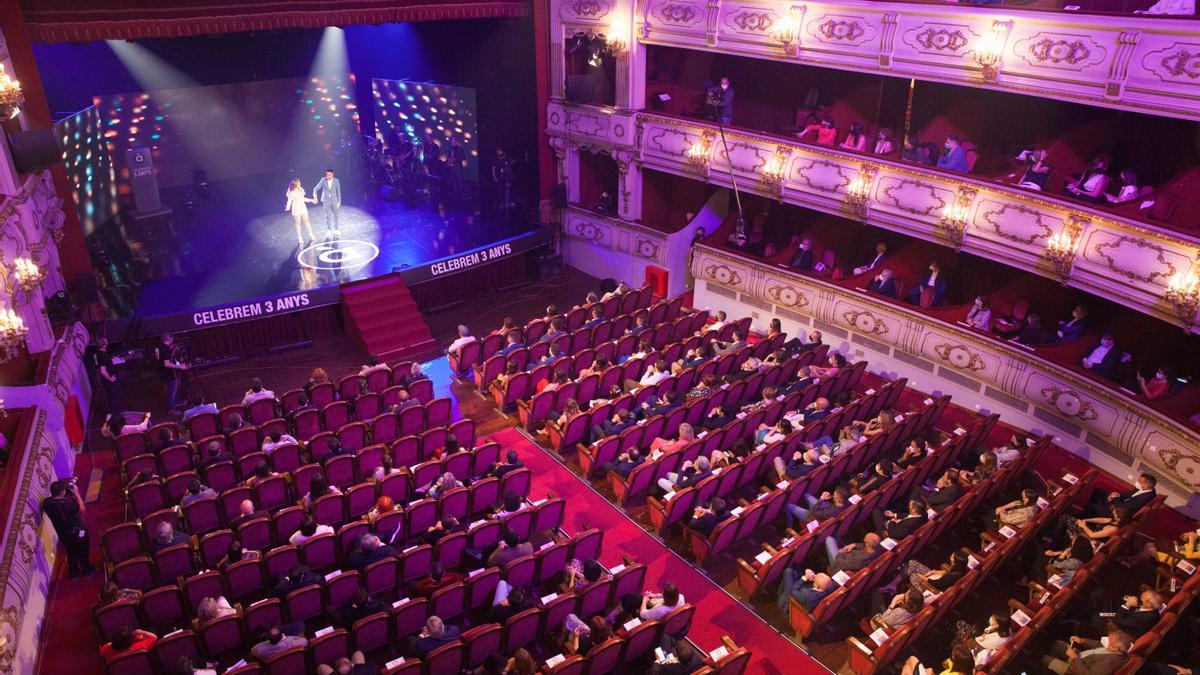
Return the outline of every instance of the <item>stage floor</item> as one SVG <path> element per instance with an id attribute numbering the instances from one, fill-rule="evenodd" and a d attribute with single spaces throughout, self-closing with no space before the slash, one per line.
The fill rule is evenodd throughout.
<path id="1" fill-rule="evenodd" d="M 515 217 L 511 226 L 479 215 L 481 199 L 474 194 L 442 209 L 429 204 L 412 205 L 379 197 L 373 185 L 348 177 L 341 177 L 344 202 L 339 214 L 339 238 L 329 235 L 320 205 L 308 205 L 315 240 L 298 246 L 292 216 L 283 210 L 288 175 L 278 174 L 211 183 L 208 196 L 194 196 L 195 212 L 184 211 L 182 194 L 164 192 L 163 202 L 175 210 L 173 218 L 138 222 L 128 218 L 120 231 L 108 231 L 105 240 L 129 244 L 124 256 L 114 251 L 106 268 L 114 282 L 105 297 L 110 319 L 126 320 L 159 317 L 367 278 L 451 256 L 532 229 Z M 323 175 L 317 169 L 304 185 L 309 192 Z"/>

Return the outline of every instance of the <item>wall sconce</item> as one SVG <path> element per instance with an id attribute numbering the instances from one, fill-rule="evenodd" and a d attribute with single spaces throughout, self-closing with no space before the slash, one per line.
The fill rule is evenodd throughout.
<path id="1" fill-rule="evenodd" d="M 960 248 L 964 240 L 970 214 L 971 206 L 977 190 L 964 187 L 960 187 L 954 200 L 943 209 L 938 225 L 938 229 L 941 234 L 956 250 Z"/>
<path id="2" fill-rule="evenodd" d="M 773 38 L 780 43 L 785 53 L 789 55 L 795 55 L 799 48 L 799 31 L 806 6 L 792 5 L 784 14 L 772 32 Z"/>
<path id="3" fill-rule="evenodd" d="M 620 57 L 628 52 L 628 41 L 622 38 L 615 29 L 610 28 L 610 32 L 606 34 L 606 49 L 615 59 Z"/>
<path id="4" fill-rule="evenodd" d="M 696 141 L 690 143 L 685 153 L 685 158 L 688 164 L 699 173 L 703 174 L 707 174 L 712 140 L 712 135 L 706 132 Z"/>
<path id="5" fill-rule="evenodd" d="M 1169 281 L 1165 296 L 1167 301 L 1172 304 L 1175 315 L 1185 323 L 1185 328 L 1189 330 L 1196 325 L 1196 317 L 1197 311 L 1200 307 L 1200 278 L 1192 270 L 1185 274 L 1181 272 L 1176 272 Z"/>
<path id="6" fill-rule="evenodd" d="M 31 291 L 39 287 L 44 279 L 45 275 L 44 271 L 35 263 L 30 258 L 18 258 L 14 260 L 14 275 L 18 285 L 22 290 Z"/>
<path id="7" fill-rule="evenodd" d="M 22 318 L 11 309 L 0 310 L 0 362 L 6 362 L 18 356 L 25 342 L 28 331 Z"/>
<path id="8" fill-rule="evenodd" d="M 1065 230 L 1051 236 L 1047 241 L 1047 248 L 1044 255 L 1050 266 L 1061 279 L 1065 283 L 1070 274 L 1076 254 L 1077 236 Z"/>
<path id="9" fill-rule="evenodd" d="M 12 79 L 5 70 L 4 65 L 0 63 L 0 119 L 10 119 L 19 114 L 24 101 L 23 94 L 19 81 Z"/>
<path id="10" fill-rule="evenodd" d="M 861 220 L 865 220 L 867 216 L 871 189 L 875 172 L 875 168 L 864 165 L 860 167 L 858 176 L 850 181 L 846 188 L 845 202 L 848 210 Z"/>
<path id="11" fill-rule="evenodd" d="M 980 67 L 983 78 L 986 82 L 995 82 L 998 78 L 1001 68 L 1007 38 L 1013 22 L 994 21 L 990 33 L 981 38 L 975 48 L 970 52 L 970 56 L 976 65 Z"/>
<path id="12" fill-rule="evenodd" d="M 764 186 L 777 196 L 782 197 L 787 157 L 777 152 L 768 159 L 761 170 L 760 180 Z"/>

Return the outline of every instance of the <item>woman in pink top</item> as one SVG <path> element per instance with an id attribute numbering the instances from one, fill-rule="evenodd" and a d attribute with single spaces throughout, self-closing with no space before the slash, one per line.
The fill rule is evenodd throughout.
<path id="1" fill-rule="evenodd" d="M 820 125 L 812 124 L 808 126 L 797 135 L 797 139 L 802 139 L 811 132 L 815 132 L 816 136 L 816 143 L 822 145 L 831 146 L 835 145 L 838 132 L 833 119 L 827 116 L 822 119 Z"/>
<path id="2" fill-rule="evenodd" d="M 683 448 L 696 439 L 694 429 L 689 423 L 684 422 L 679 426 L 677 439 L 672 441 L 664 438 L 656 438 L 652 443 L 650 447 L 651 455 L 651 460 L 657 457 Z"/>

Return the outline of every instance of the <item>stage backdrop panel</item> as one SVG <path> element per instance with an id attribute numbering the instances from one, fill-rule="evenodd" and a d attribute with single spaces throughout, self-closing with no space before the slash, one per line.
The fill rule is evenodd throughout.
<path id="1" fill-rule="evenodd" d="M 408 142 L 416 143 L 427 134 L 432 136 L 441 148 L 441 160 L 446 158 L 450 139 L 456 136 L 466 152 L 465 178 L 477 181 L 479 169 L 476 114 L 476 93 L 474 88 L 440 84 L 373 78 L 372 83 L 377 137 L 387 146 L 396 139 L 395 133 Z"/>
<path id="2" fill-rule="evenodd" d="M 305 79 L 270 80 L 161 90 L 99 97 L 95 99 L 101 117 L 109 156 L 121 158 L 127 148 L 150 147 L 161 189 L 192 184 L 194 170 L 204 170 L 210 180 L 221 180 L 293 169 L 306 169 L 332 163 L 344 133 L 350 137 L 358 133 L 358 112 L 354 97 L 353 74 L 342 76 L 315 76 Z M 119 162 L 116 171 L 121 192 L 128 191 L 129 170 Z"/>
<path id="3" fill-rule="evenodd" d="M 100 111 L 97 106 L 92 106 L 55 123 L 54 128 L 72 186 L 75 205 L 86 237 L 116 214 L 119 210 L 115 169 L 104 140 Z"/>

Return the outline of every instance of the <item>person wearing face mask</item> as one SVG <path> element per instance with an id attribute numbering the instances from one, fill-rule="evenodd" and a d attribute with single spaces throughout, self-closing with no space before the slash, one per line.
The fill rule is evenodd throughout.
<path id="1" fill-rule="evenodd" d="M 730 125 L 732 120 L 732 109 L 734 97 L 734 91 L 727 75 L 719 79 L 719 84 L 710 88 L 706 93 L 708 104 L 715 113 L 716 117 L 722 125 Z"/>
<path id="2" fill-rule="evenodd" d="M 888 268 L 885 268 L 869 282 L 867 286 L 867 290 L 881 295 L 895 299 L 897 295 L 897 289 L 892 270 Z"/>
<path id="3" fill-rule="evenodd" d="M 971 326 L 981 331 L 990 332 L 992 328 L 992 313 L 986 296 L 977 296 L 967 315 L 967 323 Z"/>
<path id="4" fill-rule="evenodd" d="M 1148 380 L 1140 373 L 1136 374 L 1137 383 L 1140 391 L 1143 396 L 1149 400 L 1153 400 L 1161 397 L 1170 392 L 1169 370 L 1166 368 L 1158 368 L 1155 373 L 1154 377 Z"/>
<path id="5" fill-rule="evenodd" d="M 895 135 L 891 129 L 885 128 L 879 130 L 873 150 L 874 154 L 879 155 L 887 155 L 892 153 L 895 149 L 894 139 Z"/>
<path id="6" fill-rule="evenodd" d="M 789 263 L 790 267 L 796 270 L 806 272 L 811 270 L 813 266 L 813 252 L 812 247 L 813 241 L 809 238 L 805 238 L 801 242 L 797 251 Z"/>
<path id="7" fill-rule="evenodd" d="M 930 263 L 929 271 L 922 278 L 920 283 L 908 293 L 907 299 L 911 304 L 929 307 L 939 305 L 945 292 L 945 280 L 940 274 L 940 266 L 936 260 Z"/>
<path id="8" fill-rule="evenodd" d="M 1104 334 L 1100 340 L 1099 344 L 1082 359 L 1081 366 L 1103 376 L 1108 376 L 1116 365 L 1120 357 L 1119 353 L 1115 348 L 1115 341 L 1111 334 Z"/>
<path id="9" fill-rule="evenodd" d="M 1064 194 L 1085 201 L 1096 203 L 1105 201 L 1105 189 L 1110 181 L 1106 172 L 1108 167 L 1108 160 L 1101 156 L 1096 156 L 1076 180 L 1070 181 L 1065 185 Z"/>
<path id="10" fill-rule="evenodd" d="M 961 147 L 961 142 L 958 136 L 952 134 L 947 136 L 944 146 L 946 151 L 937 161 L 937 166 L 942 169 L 960 172 L 967 172 L 968 168 L 965 150 Z"/>
<path id="11" fill-rule="evenodd" d="M 830 116 L 825 116 L 819 124 L 813 124 L 809 125 L 795 136 L 799 139 L 802 139 L 811 132 L 815 132 L 815 139 L 817 144 L 829 146 L 834 146 L 838 133 L 834 120 Z"/>

